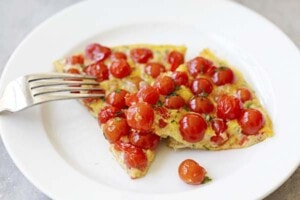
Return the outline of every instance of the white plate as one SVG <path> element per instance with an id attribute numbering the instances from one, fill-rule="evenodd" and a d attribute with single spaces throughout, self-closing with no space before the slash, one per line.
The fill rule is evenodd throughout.
<path id="1" fill-rule="evenodd" d="M 43 23 L 22 42 L 10 59 L 3 73 L 0 90 L 11 80 L 23 74 L 51 71 L 53 61 L 83 47 L 90 42 L 95 41 L 108 45 L 139 43 L 157 43 L 186 44 L 189 49 L 188 56 L 195 56 L 203 47 L 208 47 L 237 67 L 244 73 L 248 81 L 254 86 L 273 119 L 275 131 L 274 137 L 250 148 L 217 152 L 191 151 L 173 151 L 163 146 L 159 149 L 157 157 L 146 177 L 136 180 L 131 180 L 114 160 L 109 152 L 107 143 L 100 132 L 96 121 L 75 100 L 50 103 L 10 115 L 1 115 L 0 128 L 5 146 L 16 164 L 28 179 L 42 191 L 54 199 L 99 199 L 106 196 L 116 199 L 178 199 L 198 197 L 202 199 L 251 199 L 262 198 L 273 191 L 289 177 L 299 164 L 300 156 L 299 150 L 300 142 L 298 119 L 300 96 L 295 89 L 299 79 L 300 61 L 299 51 L 287 37 L 271 23 L 246 8 L 228 1 L 192 0 L 138 1 L 140 0 L 108 1 L 96 1 L 82 2 L 65 10 Z M 177 166 L 184 158 L 192 158 L 200 162 L 207 170 L 213 179 L 211 183 L 199 186 L 189 186 L 180 181 L 177 174 Z"/>

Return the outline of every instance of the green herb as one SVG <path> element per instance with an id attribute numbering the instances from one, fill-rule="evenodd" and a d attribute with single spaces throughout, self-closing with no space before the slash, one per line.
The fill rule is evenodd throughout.
<path id="1" fill-rule="evenodd" d="M 200 184 L 205 184 L 213 180 L 209 177 L 207 176 L 206 175 L 202 183 Z"/>
<path id="2" fill-rule="evenodd" d="M 176 123 L 176 120 L 173 119 L 171 122 L 172 123 Z"/>
<path id="3" fill-rule="evenodd" d="M 157 105 L 157 107 L 162 107 L 163 104 L 161 100 L 158 100 Z"/>
<path id="4" fill-rule="evenodd" d="M 221 66 L 220 65 L 219 70 L 225 70 L 229 68 L 225 66 Z"/>
<path id="5" fill-rule="evenodd" d="M 105 97 L 103 96 L 99 97 L 100 100 L 105 101 Z"/>
<path id="6" fill-rule="evenodd" d="M 177 85 L 178 86 L 176 86 L 174 91 L 176 91 L 180 90 L 181 87 Z"/>
<path id="7" fill-rule="evenodd" d="M 120 93 L 121 90 L 120 89 L 116 89 L 115 92 L 116 93 Z"/>
<path id="8" fill-rule="evenodd" d="M 202 97 L 207 97 L 208 95 L 209 94 L 204 91 L 202 91 L 199 96 Z"/>
<path id="9" fill-rule="evenodd" d="M 205 145 L 202 146 L 207 150 L 211 150 Z"/>
<path id="10" fill-rule="evenodd" d="M 247 108 L 251 108 L 251 107 L 253 104 L 251 102 L 247 102 L 249 103 L 246 103 L 245 107 Z"/>
<path id="11" fill-rule="evenodd" d="M 212 121 L 213 118 L 209 115 L 207 113 L 205 116 L 205 120 L 208 122 Z"/>
<path id="12" fill-rule="evenodd" d="M 116 114 L 117 117 L 119 117 L 124 113 L 121 111 L 117 111 Z"/>
<path id="13" fill-rule="evenodd" d="M 185 110 L 188 111 L 189 111 L 189 109 L 188 105 L 185 104 L 184 107 Z"/>

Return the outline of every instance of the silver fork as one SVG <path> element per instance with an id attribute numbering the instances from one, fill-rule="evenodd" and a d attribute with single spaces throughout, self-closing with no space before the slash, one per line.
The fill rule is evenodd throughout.
<path id="1" fill-rule="evenodd" d="M 99 86 L 99 82 L 96 82 L 96 77 L 84 75 L 78 75 L 59 73 L 49 73 L 47 74 L 33 74 L 20 77 L 10 82 L 6 87 L 0 100 L 0 112 L 6 111 L 11 112 L 16 112 L 35 105 L 51 101 L 57 100 L 61 100 L 77 98 L 92 98 L 103 97 L 104 93 L 99 94 L 79 93 L 81 91 L 101 91 L 102 89 L 95 86 Z M 95 87 L 81 87 L 81 85 L 93 86 Z"/>

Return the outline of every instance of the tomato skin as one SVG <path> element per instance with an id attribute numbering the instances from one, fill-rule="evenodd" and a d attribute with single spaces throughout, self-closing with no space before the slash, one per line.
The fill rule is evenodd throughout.
<path id="1" fill-rule="evenodd" d="M 175 88 L 175 83 L 173 79 L 171 77 L 167 76 L 162 76 L 158 77 L 154 83 L 154 87 L 157 88 L 158 92 L 163 95 L 167 95 L 173 92 Z"/>
<path id="2" fill-rule="evenodd" d="M 243 103 L 247 101 L 252 99 L 252 95 L 250 91 L 247 89 L 245 88 L 241 88 L 237 90 L 237 96 Z"/>
<path id="3" fill-rule="evenodd" d="M 202 94 L 204 93 L 209 94 L 212 92 L 213 88 L 213 86 L 209 79 L 203 78 L 197 78 L 199 79 L 195 79 L 192 81 L 191 88 L 192 92 L 197 95 Z"/>
<path id="4" fill-rule="evenodd" d="M 194 113 L 186 113 L 182 118 L 179 123 L 180 125 L 180 132 L 182 137 L 185 141 L 193 143 L 201 141 L 204 137 L 204 134 L 207 127 L 207 125 L 205 121 L 201 116 L 201 115 Z"/>
<path id="5" fill-rule="evenodd" d="M 202 183 L 204 181 L 206 173 L 206 170 L 195 161 L 191 159 L 186 159 L 179 165 L 178 172 L 179 176 L 185 183 L 193 185 L 198 185 Z"/>
<path id="6" fill-rule="evenodd" d="M 67 73 L 76 74 L 80 74 L 80 71 L 78 69 L 74 68 L 69 68 L 67 71 Z"/>
<path id="7" fill-rule="evenodd" d="M 114 117 L 122 117 L 120 116 L 124 117 L 125 116 L 120 109 L 110 105 L 106 106 L 99 111 L 98 116 L 98 120 L 99 124 L 102 124 L 106 122 L 110 119 Z"/>
<path id="8" fill-rule="evenodd" d="M 232 96 L 224 95 L 220 97 L 219 97 L 217 101 L 217 116 L 220 118 L 230 120 L 236 119 L 241 115 L 242 111 L 242 105 L 241 101 L 237 98 Z"/>
<path id="9" fill-rule="evenodd" d="M 232 70 L 230 68 L 226 67 L 219 67 L 215 73 L 213 75 L 211 79 L 212 79 L 213 83 L 217 85 L 218 86 L 224 85 L 226 84 L 230 84 L 234 82 L 234 74 Z"/>
<path id="10" fill-rule="evenodd" d="M 140 64 L 147 63 L 152 57 L 153 59 L 153 54 L 151 50 L 146 48 L 135 48 L 137 49 L 133 49 L 130 51 L 130 55 L 133 60 L 138 63 L 142 63 Z"/>
<path id="11" fill-rule="evenodd" d="M 167 124 L 163 119 L 159 119 L 159 123 L 158 124 L 159 128 L 163 128 L 167 126 Z"/>
<path id="12" fill-rule="evenodd" d="M 144 70 L 145 70 L 145 73 L 153 77 L 154 78 L 158 77 L 160 74 L 160 73 L 165 71 L 165 68 L 163 64 L 155 62 L 150 62 L 152 63 L 147 63 Z"/>
<path id="13" fill-rule="evenodd" d="M 184 55 L 181 53 L 175 50 L 173 51 L 172 51 L 168 54 L 167 59 L 170 64 L 171 64 L 171 68 L 170 69 L 171 71 L 175 71 L 178 67 L 180 65 L 184 63 Z"/>
<path id="14" fill-rule="evenodd" d="M 122 52 L 114 52 L 111 54 L 111 58 L 114 60 L 117 60 L 122 59 L 126 60 L 127 58 L 126 54 Z"/>
<path id="15" fill-rule="evenodd" d="M 213 130 L 214 130 L 217 135 L 218 135 L 223 132 L 226 131 L 226 130 L 228 127 L 226 123 L 223 119 L 217 118 L 216 118 L 212 120 L 211 126 Z"/>
<path id="16" fill-rule="evenodd" d="M 212 66 L 212 62 L 202 57 L 195 57 L 195 58 L 187 62 L 188 70 L 191 76 L 196 77 L 198 75 L 206 73 L 209 67 Z"/>
<path id="17" fill-rule="evenodd" d="M 215 73 L 217 71 L 217 67 L 216 67 L 212 65 L 213 66 L 208 67 L 207 72 L 206 70 L 205 75 L 209 76 L 207 77 L 212 77 Z"/>
<path id="18" fill-rule="evenodd" d="M 131 144 L 132 144 L 138 147 L 145 149 L 155 150 L 159 143 L 160 139 L 161 138 L 157 135 L 151 132 L 145 132 L 141 131 L 131 130 L 128 137 Z"/>
<path id="19" fill-rule="evenodd" d="M 111 143 L 113 143 L 117 141 L 123 136 L 127 135 L 128 134 L 130 129 L 125 118 L 112 118 L 107 121 L 104 125 L 103 128 L 103 132 L 106 139 Z"/>
<path id="20" fill-rule="evenodd" d="M 184 100 L 181 96 L 177 95 L 173 96 L 170 96 L 166 98 L 164 103 L 165 107 L 169 108 L 170 109 L 178 109 L 184 106 L 185 105 L 185 101 Z"/>
<path id="21" fill-rule="evenodd" d="M 176 85 L 178 86 L 183 85 L 188 86 L 188 80 L 189 82 L 188 76 L 186 72 L 174 71 L 176 72 L 173 72 L 172 76 L 171 76 L 175 82 Z"/>
<path id="22" fill-rule="evenodd" d="M 74 55 L 72 56 L 67 59 L 67 63 L 73 65 L 78 64 L 82 65 L 80 64 L 84 64 L 84 57 L 81 55 Z"/>
<path id="23" fill-rule="evenodd" d="M 110 67 L 109 69 L 112 75 L 117 78 L 123 78 L 127 76 L 131 73 L 131 68 L 129 64 L 128 64 L 126 60 L 122 59 L 118 59 L 120 60 L 116 60 L 112 62 Z"/>
<path id="24" fill-rule="evenodd" d="M 128 105 L 128 107 L 132 105 L 135 105 L 139 100 L 138 95 L 137 97 L 137 93 L 127 93 L 125 97 L 125 103 L 127 107 Z"/>
<path id="25" fill-rule="evenodd" d="M 264 119 L 262 114 L 259 110 L 253 109 L 246 109 L 241 116 L 238 121 L 242 129 L 242 133 L 246 135 L 254 135 L 259 134 L 259 130 L 264 127 Z"/>
<path id="26" fill-rule="evenodd" d="M 137 96 L 139 98 L 143 101 L 148 103 L 152 105 L 156 104 L 159 99 L 159 94 L 155 88 L 151 86 L 147 85 L 144 86 L 138 91 Z"/>
<path id="27" fill-rule="evenodd" d="M 209 113 L 213 111 L 214 110 L 214 106 L 212 102 L 207 98 L 206 97 L 202 97 L 196 96 L 197 97 L 193 97 L 189 102 L 189 108 L 193 111 L 199 113 Z"/>
<path id="28" fill-rule="evenodd" d="M 85 56 L 89 59 L 93 61 L 103 61 L 108 57 L 111 55 L 111 49 L 109 48 L 96 43 L 91 43 L 93 44 L 88 45 L 85 50 Z"/>
<path id="29" fill-rule="evenodd" d="M 138 102 L 138 103 L 129 107 L 126 114 L 127 121 L 129 126 L 137 130 L 143 131 L 147 131 L 151 130 L 154 120 L 154 113 L 151 107 L 148 103 L 142 102 Z"/>
<path id="30" fill-rule="evenodd" d="M 121 89 L 119 90 L 114 91 L 107 95 L 106 100 L 107 103 L 111 105 L 120 109 L 124 108 L 126 106 L 125 101 L 125 97 L 128 92 L 124 90 Z"/>
<path id="31" fill-rule="evenodd" d="M 95 63 L 94 63 L 88 66 L 84 69 L 84 73 L 85 71 L 87 75 L 89 75 L 97 77 L 97 81 L 100 82 L 104 80 L 107 80 L 109 77 L 109 71 L 106 65 L 102 62 L 97 62 Z"/>

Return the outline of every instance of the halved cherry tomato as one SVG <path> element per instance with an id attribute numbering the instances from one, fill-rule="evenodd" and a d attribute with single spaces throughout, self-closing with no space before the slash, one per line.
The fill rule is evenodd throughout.
<path id="1" fill-rule="evenodd" d="M 202 183 L 204 181 L 206 173 L 206 170 L 195 161 L 191 159 L 186 159 L 179 165 L 178 172 L 179 176 L 185 183 L 193 185 L 198 185 Z"/>
<path id="2" fill-rule="evenodd" d="M 162 106 L 160 107 L 156 106 L 154 109 L 156 113 L 162 117 L 162 118 L 167 119 L 170 117 L 170 113 L 168 109 L 167 108 Z"/>
<path id="3" fill-rule="evenodd" d="M 204 75 L 206 75 L 210 77 L 212 77 L 215 73 L 217 70 L 218 69 L 214 66 L 212 65 L 209 67 L 208 68 Z"/>
<path id="4" fill-rule="evenodd" d="M 195 57 L 195 58 L 187 62 L 188 70 L 191 76 L 196 77 L 198 75 L 206 73 L 209 67 L 212 66 L 212 62 L 202 57 Z"/>
<path id="5" fill-rule="evenodd" d="M 158 77 L 160 74 L 160 73 L 165 71 L 165 68 L 163 64 L 156 62 L 150 62 L 152 63 L 147 63 L 145 66 L 145 73 L 153 77 L 154 78 Z"/>
<path id="6" fill-rule="evenodd" d="M 111 49 L 109 48 L 96 43 L 91 43 L 93 44 L 88 45 L 85 50 L 85 56 L 89 59 L 95 61 L 103 61 L 108 57 L 109 57 L 111 53 Z"/>
<path id="7" fill-rule="evenodd" d="M 139 98 L 143 101 L 153 105 L 156 104 L 159 99 L 159 94 L 155 88 L 151 86 L 147 85 L 146 85 L 142 87 L 141 88 L 138 92 L 137 95 L 138 99 Z"/>
<path id="8" fill-rule="evenodd" d="M 153 59 L 153 54 L 151 50 L 146 48 L 135 48 L 137 49 L 133 49 L 130 51 L 130 55 L 133 60 L 138 63 L 147 63 L 152 57 Z"/>
<path id="9" fill-rule="evenodd" d="M 247 101 L 252 99 L 252 95 L 250 91 L 247 89 L 245 88 L 241 88 L 237 90 L 237 96 L 243 103 Z"/>
<path id="10" fill-rule="evenodd" d="M 126 60 L 127 58 L 126 54 L 122 52 L 114 52 L 111 54 L 111 58 L 114 60 L 117 60 L 122 59 Z"/>
<path id="11" fill-rule="evenodd" d="M 152 132 L 138 131 L 132 129 L 128 136 L 130 143 L 136 146 L 144 149 L 148 149 L 155 150 L 159 143 L 160 139 L 160 137 Z"/>
<path id="12" fill-rule="evenodd" d="M 211 79 L 212 79 L 213 83 L 214 83 L 219 86 L 221 85 L 230 84 L 234 82 L 234 74 L 232 70 L 230 68 L 226 67 L 219 67 L 213 75 Z"/>
<path id="13" fill-rule="evenodd" d="M 171 76 L 175 82 L 176 85 L 178 86 L 183 85 L 187 86 L 188 84 L 188 76 L 186 72 L 176 71 L 171 75 Z"/>
<path id="14" fill-rule="evenodd" d="M 191 85 L 191 89 L 193 93 L 197 95 L 202 94 L 210 94 L 212 92 L 213 88 L 213 86 L 209 79 L 203 78 L 197 78 L 199 79 L 194 79 Z"/>
<path id="15" fill-rule="evenodd" d="M 107 95 L 106 100 L 107 103 L 111 105 L 121 109 L 124 108 L 126 104 L 125 103 L 125 97 L 128 92 L 124 90 L 120 89 L 119 89 L 115 91 L 114 91 Z"/>
<path id="16" fill-rule="evenodd" d="M 241 101 L 237 98 L 232 96 L 224 95 L 220 97 L 219 97 L 217 101 L 217 116 L 223 119 L 226 119 L 231 120 L 236 119 L 241 115 L 242 111 L 242 106 Z"/>
<path id="17" fill-rule="evenodd" d="M 126 114 L 128 125 L 133 128 L 137 130 L 143 131 L 147 131 L 151 130 L 154 120 L 154 113 L 151 107 L 148 103 L 142 102 L 138 102 L 138 103 L 129 107 Z"/>
<path id="18" fill-rule="evenodd" d="M 84 69 L 84 73 L 85 72 L 89 75 L 97 77 L 97 81 L 102 82 L 100 81 L 107 80 L 109 76 L 109 71 L 107 67 L 103 62 L 99 61 L 100 62 L 97 62 L 88 66 Z"/>
<path id="19" fill-rule="evenodd" d="M 166 97 L 164 104 L 165 106 L 166 107 L 170 109 L 178 109 L 184 106 L 185 105 L 185 101 L 184 100 L 181 96 L 177 95 L 173 96 Z"/>
<path id="20" fill-rule="evenodd" d="M 207 125 L 205 121 L 202 117 L 201 115 L 194 113 L 186 113 L 182 118 L 179 123 L 180 123 L 180 132 L 182 137 L 185 141 L 193 143 L 201 141 L 204 137 L 204 134 L 207 127 Z"/>
<path id="21" fill-rule="evenodd" d="M 175 88 L 175 83 L 173 79 L 171 77 L 167 76 L 162 76 L 158 77 L 154 83 L 154 87 L 157 88 L 158 92 L 163 95 L 167 95 L 173 92 Z"/>
<path id="22" fill-rule="evenodd" d="M 98 122 L 101 124 L 106 122 L 110 119 L 116 117 L 125 117 L 124 113 L 121 110 L 121 109 L 115 107 L 110 105 L 109 105 L 107 106 L 106 106 L 99 111 L 98 116 Z"/>
<path id="23" fill-rule="evenodd" d="M 228 142 L 229 137 L 228 133 L 223 133 L 219 135 L 215 135 L 210 138 L 210 141 L 220 146 L 221 145 L 223 145 L 227 140 Z"/>
<path id="24" fill-rule="evenodd" d="M 182 53 L 175 50 L 173 51 L 171 51 L 168 55 L 167 59 L 170 64 L 171 64 L 171 68 L 170 69 L 171 71 L 175 71 L 178 67 L 180 65 L 184 63 L 184 55 Z"/>
<path id="25" fill-rule="evenodd" d="M 167 124 L 163 119 L 159 119 L 158 123 L 159 122 L 158 124 L 159 128 L 163 128 L 167 126 Z"/>
<path id="26" fill-rule="evenodd" d="M 204 97 L 194 96 L 189 102 L 189 108 L 193 111 L 199 113 L 209 113 L 213 111 L 214 110 L 214 106 L 213 104 L 208 98 Z"/>
<path id="27" fill-rule="evenodd" d="M 246 135 L 254 135 L 259 134 L 259 130 L 264 126 L 264 119 L 262 114 L 259 110 L 253 109 L 246 109 L 241 116 L 238 121 L 242 129 L 242 133 Z"/>
<path id="28" fill-rule="evenodd" d="M 127 76 L 131 73 L 131 68 L 129 64 L 128 64 L 126 60 L 122 59 L 118 59 L 120 60 L 116 60 L 112 62 L 109 69 L 112 75 L 117 78 L 123 78 Z"/>
<path id="29" fill-rule="evenodd" d="M 211 126 L 213 130 L 214 130 L 217 135 L 218 135 L 223 132 L 226 131 L 227 127 L 227 126 L 226 122 L 222 119 L 218 118 L 214 118 L 212 121 Z"/>
<path id="30" fill-rule="evenodd" d="M 84 64 L 84 59 L 82 55 L 74 55 L 72 56 L 67 59 L 67 63 L 72 65 L 79 64 Z"/>
<path id="31" fill-rule="evenodd" d="M 103 131 L 105 138 L 111 143 L 113 143 L 117 141 L 123 136 L 127 135 L 129 133 L 130 127 L 129 127 L 125 118 L 121 118 L 117 117 L 116 118 L 112 118 L 110 119 L 104 124 Z"/>
<path id="32" fill-rule="evenodd" d="M 69 68 L 67 71 L 67 73 L 76 74 L 80 74 L 80 71 L 78 69 L 74 68 Z"/>
<path id="33" fill-rule="evenodd" d="M 139 99 L 137 95 L 137 93 L 127 93 L 125 97 L 125 102 L 126 106 L 128 106 L 135 105 L 139 100 Z"/>

